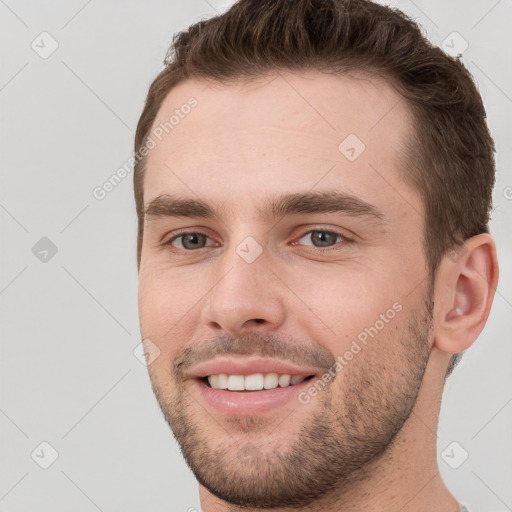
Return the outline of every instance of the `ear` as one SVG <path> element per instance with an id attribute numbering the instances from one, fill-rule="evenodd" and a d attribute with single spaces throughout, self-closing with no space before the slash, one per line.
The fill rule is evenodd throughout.
<path id="1" fill-rule="evenodd" d="M 462 352 L 472 345 L 481 332 L 487 320 L 496 290 L 498 279 L 498 266 L 495 242 L 489 234 L 480 234 L 469 239 L 455 251 L 445 256 L 439 266 L 436 280 L 434 296 L 434 327 L 435 331 L 434 346 L 443 352 L 452 354 Z"/>

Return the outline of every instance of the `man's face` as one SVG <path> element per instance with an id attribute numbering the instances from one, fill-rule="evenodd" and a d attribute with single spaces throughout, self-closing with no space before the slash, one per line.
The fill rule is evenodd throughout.
<path id="1" fill-rule="evenodd" d="M 140 270 L 139 308 L 142 334 L 150 353 L 159 355 L 148 367 L 158 401 L 198 481 L 225 501 L 264 508 L 304 505 L 360 477 L 381 456 L 408 418 L 418 394 L 432 344 L 427 271 L 422 245 L 424 209 L 419 194 L 403 182 L 402 145 L 413 128 L 406 102 L 383 81 L 361 77 L 335 77 L 314 72 L 306 75 L 276 74 L 260 82 L 225 86 L 189 80 L 179 85 L 167 96 L 153 127 L 165 122 L 193 96 L 198 103 L 149 153 L 144 188 L 146 215 Z"/>

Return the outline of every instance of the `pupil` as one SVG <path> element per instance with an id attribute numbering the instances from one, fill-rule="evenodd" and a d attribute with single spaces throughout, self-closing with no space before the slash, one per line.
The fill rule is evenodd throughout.
<path id="1" fill-rule="evenodd" d="M 198 234 L 189 234 L 184 236 L 183 241 L 183 246 L 187 249 L 194 249 L 199 247 L 200 248 L 204 246 L 205 240 L 203 239 L 205 239 L 204 235 Z"/>
<path id="2" fill-rule="evenodd" d="M 312 234 L 312 240 L 315 245 L 320 246 L 328 246 L 334 244 L 336 241 L 337 235 L 333 233 L 318 231 Z"/>

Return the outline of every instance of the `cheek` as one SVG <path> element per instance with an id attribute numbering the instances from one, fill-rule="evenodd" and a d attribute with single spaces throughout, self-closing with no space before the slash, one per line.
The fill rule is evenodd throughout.
<path id="1" fill-rule="evenodd" d="M 141 269 L 139 276 L 139 315 L 141 331 L 144 338 L 149 338 L 165 354 L 177 352 L 181 347 L 192 335 L 190 322 L 186 321 L 188 315 L 193 315 L 194 305 L 197 301 L 197 297 L 192 297 L 193 294 L 187 294 L 187 288 L 183 286 L 177 286 L 170 276 L 166 276 L 165 272 L 146 271 Z"/>
<path id="2" fill-rule="evenodd" d="M 301 330 L 308 332 L 310 337 L 325 345 L 335 354 L 339 354 L 348 349 L 353 340 L 365 340 L 381 338 L 392 333 L 398 325 L 403 307 L 399 290 L 395 288 L 389 276 L 379 279 L 380 273 L 365 269 L 344 268 L 334 269 L 328 270 L 320 269 L 319 273 L 314 271 L 294 273 L 297 277 L 307 275 L 307 278 L 294 279 L 290 287 L 300 299 L 288 303 L 290 308 L 308 309 L 310 313 L 306 315 L 288 310 L 301 324 Z"/>

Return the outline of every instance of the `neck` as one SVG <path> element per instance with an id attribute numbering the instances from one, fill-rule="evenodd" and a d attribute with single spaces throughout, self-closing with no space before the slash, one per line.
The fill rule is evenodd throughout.
<path id="1" fill-rule="evenodd" d="M 460 512 L 461 506 L 449 491 L 442 480 L 437 463 L 436 440 L 436 433 L 444 381 L 439 381 L 439 375 L 444 375 L 443 369 L 447 364 L 446 354 L 441 354 L 434 347 L 415 406 L 410 416 L 385 453 L 352 477 L 350 483 L 346 483 L 342 489 L 336 489 L 312 507 L 271 509 L 275 512 L 296 512 L 314 509 L 317 512 L 380 512 L 383 510 L 394 510 L 402 512 Z M 206 488 L 200 486 L 201 505 L 203 512 L 261 512 L 258 508 L 242 508 L 229 504 L 210 493 Z"/>

